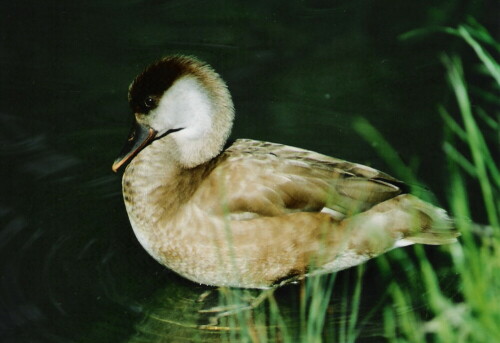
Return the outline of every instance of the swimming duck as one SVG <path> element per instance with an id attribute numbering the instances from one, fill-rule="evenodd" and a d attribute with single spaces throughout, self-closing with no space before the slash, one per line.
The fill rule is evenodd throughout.
<path id="1" fill-rule="evenodd" d="M 123 196 L 131 225 L 141 245 L 158 262 L 188 279 L 206 285 L 252 288 L 267 288 L 311 275 L 334 272 L 354 266 L 394 248 L 415 243 L 444 244 L 455 242 L 457 234 L 445 211 L 406 193 L 402 182 L 373 168 L 290 146 L 241 138 L 227 146 L 234 116 L 233 103 L 225 82 L 209 65 L 195 58 L 186 56 L 170 56 L 153 63 L 137 76 L 129 88 L 128 99 L 134 115 L 134 124 L 124 148 L 112 167 L 115 172 L 128 163 L 122 178 Z"/>

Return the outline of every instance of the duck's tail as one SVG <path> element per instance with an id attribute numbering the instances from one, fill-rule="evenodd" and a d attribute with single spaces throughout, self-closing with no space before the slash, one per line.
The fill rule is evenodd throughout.
<path id="1" fill-rule="evenodd" d="M 404 246 L 414 244 L 422 244 L 435 245 L 450 244 L 456 242 L 459 233 L 454 226 L 453 220 L 449 217 L 445 210 L 430 204 L 410 194 L 403 194 L 376 206 L 371 210 L 377 210 L 391 217 L 393 223 L 391 223 L 392 230 L 397 232 L 397 237 L 399 237 L 395 242 L 394 247 Z"/>
<path id="2" fill-rule="evenodd" d="M 402 239 L 407 242 L 414 243 L 434 245 L 449 244 L 456 242 L 459 234 L 454 225 L 453 221 L 448 215 L 445 210 L 425 202 L 414 196 L 409 194 L 399 196 L 402 210 L 409 214 L 408 223 L 408 229 L 403 231 L 404 236 Z M 396 244 L 401 243 L 396 241 Z"/>
<path id="3" fill-rule="evenodd" d="M 352 235 L 358 237 L 351 237 L 351 243 L 356 239 L 360 242 L 370 242 L 371 250 L 376 254 L 395 248 L 417 243 L 435 245 L 455 243 L 460 234 L 455 228 L 453 222 L 444 210 L 428 203 L 410 194 L 403 194 L 378 204 L 370 209 L 355 216 L 348 220 L 353 228 Z"/>

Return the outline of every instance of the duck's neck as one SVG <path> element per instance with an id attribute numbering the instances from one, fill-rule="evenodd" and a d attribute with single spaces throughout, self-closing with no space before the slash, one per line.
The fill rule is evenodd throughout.
<path id="1" fill-rule="evenodd" d="M 175 213 L 184 201 L 184 199 L 178 199 L 185 196 L 179 189 L 183 187 L 179 183 L 179 176 L 183 174 L 183 168 L 177 163 L 174 154 L 176 150 L 171 139 L 162 139 L 153 142 L 139 153 L 130 163 L 124 173 L 122 182 L 124 201 L 130 218 L 135 230 L 137 225 L 150 227 L 171 213 Z"/>
<path id="2" fill-rule="evenodd" d="M 135 231 L 152 228 L 165 228 L 170 220 L 180 213 L 182 209 L 196 191 L 203 180 L 212 169 L 215 162 L 212 160 L 192 168 L 185 168 L 178 162 L 178 148 L 173 139 L 161 139 L 154 142 L 141 151 L 132 161 L 125 171 L 122 182 L 124 199 L 128 214 Z"/>

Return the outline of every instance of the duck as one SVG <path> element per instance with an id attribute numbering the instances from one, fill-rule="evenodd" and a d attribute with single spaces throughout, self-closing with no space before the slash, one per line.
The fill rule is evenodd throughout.
<path id="1" fill-rule="evenodd" d="M 410 194 L 403 182 L 374 168 L 291 146 L 249 139 L 239 139 L 228 143 L 235 114 L 233 102 L 227 86 L 221 76 L 208 64 L 192 56 L 172 55 L 163 58 L 146 67 L 133 81 L 128 90 L 128 99 L 133 115 L 133 126 L 122 150 L 112 166 L 114 173 L 125 167 L 122 179 L 123 198 L 131 226 L 142 247 L 159 263 L 183 277 L 203 285 L 228 287 L 266 289 L 316 275 L 337 272 L 363 263 L 392 249 L 418 243 L 434 245 L 449 244 L 456 241 L 458 234 L 447 212 Z"/>

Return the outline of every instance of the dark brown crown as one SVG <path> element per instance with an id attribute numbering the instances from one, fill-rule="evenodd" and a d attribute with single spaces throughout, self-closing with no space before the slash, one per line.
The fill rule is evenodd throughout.
<path id="1" fill-rule="evenodd" d="M 129 90 L 129 102 L 132 109 L 135 113 L 140 113 L 147 114 L 149 111 L 157 106 L 159 100 L 166 90 L 170 88 L 173 83 L 182 76 L 191 72 L 194 66 L 200 66 L 205 64 L 192 57 L 180 56 L 169 56 L 158 61 L 150 65 L 140 74 L 136 78 L 133 82 Z M 154 99 L 153 103 L 146 104 L 148 96 Z"/>

